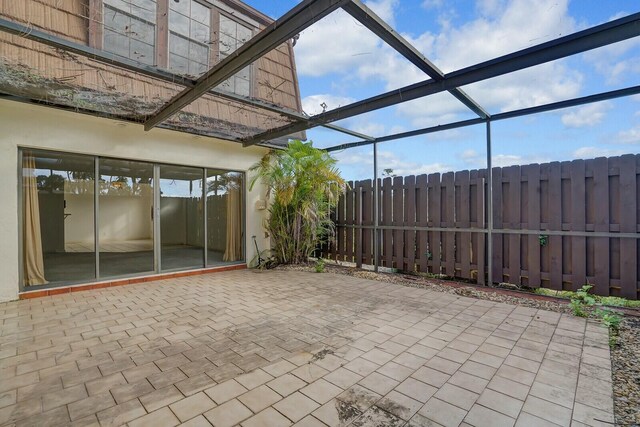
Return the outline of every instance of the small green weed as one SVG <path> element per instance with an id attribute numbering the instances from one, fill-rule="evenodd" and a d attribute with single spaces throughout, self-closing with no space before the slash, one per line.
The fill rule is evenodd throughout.
<path id="1" fill-rule="evenodd" d="M 314 268 L 316 273 L 323 273 L 325 270 L 325 262 L 322 258 L 318 258 L 316 261 Z"/>
<path id="2" fill-rule="evenodd" d="M 574 315 L 581 317 L 587 317 L 591 314 L 602 322 L 609 330 L 609 343 L 610 347 L 614 347 L 617 343 L 619 334 L 619 330 L 622 320 L 622 316 L 617 312 L 608 308 L 602 308 L 602 298 L 589 293 L 594 286 L 587 284 L 575 292 L 569 303 Z"/>

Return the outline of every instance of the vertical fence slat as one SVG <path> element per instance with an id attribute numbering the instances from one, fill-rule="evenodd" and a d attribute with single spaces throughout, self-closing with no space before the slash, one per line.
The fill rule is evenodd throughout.
<path id="1" fill-rule="evenodd" d="M 493 221 L 494 229 L 497 230 L 503 228 L 502 213 L 502 190 L 503 184 L 502 173 L 502 169 L 498 168 L 493 168 L 492 174 L 493 182 L 493 187 L 492 191 L 493 199 Z M 493 234 L 492 267 L 493 271 L 490 274 L 491 278 L 490 282 L 503 282 L 503 234 L 499 233 Z"/>
<path id="2" fill-rule="evenodd" d="M 382 199 L 383 219 L 382 224 L 386 226 L 392 225 L 392 184 L 390 176 L 383 179 L 383 190 Z M 383 232 L 383 239 L 384 265 L 389 268 L 391 268 L 393 264 L 393 234 L 392 230 L 386 229 Z"/>
<path id="3" fill-rule="evenodd" d="M 362 211 L 363 225 L 369 226 L 373 226 L 373 193 L 372 180 L 368 179 L 363 182 L 363 194 Z M 365 228 L 363 231 L 363 258 L 362 262 L 367 265 L 372 265 L 372 239 L 373 231 L 369 228 Z"/>
<path id="4" fill-rule="evenodd" d="M 507 216 L 509 222 L 506 227 L 513 229 L 521 229 L 521 171 L 520 166 L 512 166 L 507 168 L 509 183 L 509 204 L 505 206 L 508 209 Z M 509 277 L 509 283 L 516 284 L 521 284 L 521 235 L 512 233 L 509 237 L 509 267 L 508 271 Z"/>
<path id="5" fill-rule="evenodd" d="M 429 191 L 428 197 L 429 199 L 429 205 L 428 209 L 429 215 L 429 224 L 434 227 L 442 227 L 441 218 L 441 189 L 440 174 L 438 173 L 428 175 Z M 428 239 L 429 243 L 429 251 L 431 259 L 432 274 L 442 274 L 441 263 L 441 235 L 443 234 L 438 231 L 430 231 Z"/>
<path id="6" fill-rule="evenodd" d="M 417 176 L 416 181 L 417 193 L 416 197 L 417 209 L 417 218 L 418 226 L 425 227 L 428 225 L 428 176 L 424 174 Z M 424 273 L 428 271 L 428 258 L 427 254 L 428 244 L 428 233 L 425 231 L 419 231 L 417 237 L 417 254 L 420 272 Z"/>
<path id="7" fill-rule="evenodd" d="M 609 165 L 608 158 L 598 158 L 593 161 L 594 199 L 594 231 L 599 232 L 610 232 L 609 205 L 610 199 L 609 192 Z M 595 238 L 594 268 L 595 274 L 594 292 L 600 295 L 609 295 L 610 269 L 610 239 L 606 237 Z"/>
<path id="8" fill-rule="evenodd" d="M 540 230 L 540 194 L 541 190 L 540 177 L 540 165 L 536 164 L 532 164 L 523 168 L 526 172 L 528 183 L 528 229 Z M 540 240 L 538 235 L 530 235 L 526 237 L 528 240 L 528 258 L 527 262 L 528 274 L 528 287 L 539 287 L 541 283 L 540 270 L 541 272 L 540 253 Z"/>
<path id="9" fill-rule="evenodd" d="M 548 195 L 549 200 L 548 204 L 549 208 L 549 229 L 555 231 L 562 231 L 562 203 L 560 203 L 561 197 L 561 164 L 558 162 L 549 163 L 548 188 L 549 188 Z M 549 262 L 550 282 L 549 287 L 552 289 L 561 290 L 563 286 L 562 253 L 562 236 L 549 236 Z"/>
<path id="10" fill-rule="evenodd" d="M 414 227 L 416 224 L 416 183 L 415 176 L 405 177 L 404 188 L 405 186 L 404 216 L 404 223 L 405 227 Z M 403 269 L 411 272 L 415 271 L 416 245 L 416 232 L 412 230 L 407 230 L 405 233 L 405 245 L 404 253 L 405 260 Z"/>
<path id="11" fill-rule="evenodd" d="M 349 227 L 354 225 L 354 193 L 355 191 L 354 186 L 354 182 L 350 181 L 348 184 L 348 188 L 346 192 L 346 209 L 345 222 L 347 227 L 345 227 L 346 233 L 346 238 L 345 261 L 353 262 L 354 258 L 354 236 L 355 230 L 353 227 Z"/>
<path id="12" fill-rule="evenodd" d="M 454 172 L 449 172 L 442 175 L 443 186 L 445 187 L 444 213 L 445 223 L 444 227 L 453 229 L 455 225 L 455 195 Z M 455 277 L 455 231 L 444 232 L 445 248 L 445 275 Z"/>
<path id="13" fill-rule="evenodd" d="M 402 227 L 404 220 L 403 202 L 404 196 L 403 181 L 403 177 L 393 177 L 393 225 L 397 227 Z M 393 230 L 393 245 L 395 264 L 395 268 L 402 270 L 404 262 L 404 230 Z"/>
<path id="14" fill-rule="evenodd" d="M 634 155 L 625 155 L 620 157 L 620 192 L 621 196 L 620 223 L 620 232 L 625 233 L 637 233 L 637 211 L 636 204 L 637 192 L 636 188 L 637 182 L 636 160 Z M 638 291 L 637 288 L 637 239 L 621 238 L 620 244 L 621 250 L 621 264 L 620 268 L 621 288 L 620 295 L 624 297 L 636 299 Z"/>
<path id="15" fill-rule="evenodd" d="M 586 227 L 585 172 L 585 164 L 584 160 L 575 160 L 570 163 L 571 187 L 571 227 L 572 231 L 585 231 Z M 571 272 L 573 290 L 580 289 L 586 282 L 586 237 L 573 236 L 571 247 Z"/>
<path id="16" fill-rule="evenodd" d="M 470 201 L 470 175 L 469 171 L 465 170 L 464 171 L 456 172 L 455 177 L 456 191 L 459 191 L 459 205 L 456 211 L 456 227 L 469 228 L 471 212 L 472 207 Z M 471 233 L 467 232 L 461 232 L 456 234 L 456 242 L 457 252 L 459 253 L 460 267 L 459 277 L 466 279 L 471 279 Z"/>

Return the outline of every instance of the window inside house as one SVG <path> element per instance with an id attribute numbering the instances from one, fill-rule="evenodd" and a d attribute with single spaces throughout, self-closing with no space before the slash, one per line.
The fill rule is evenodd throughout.
<path id="1" fill-rule="evenodd" d="M 169 0 L 169 69 L 176 74 L 199 76 L 209 68 L 209 46 L 211 30 L 210 23 L 211 13 L 209 8 L 193 0 L 183 0 L 177 1 Z"/>
<path id="2" fill-rule="evenodd" d="M 252 37 L 252 29 L 228 17 L 221 13 L 220 15 L 219 48 L 219 60 L 222 60 L 240 47 Z M 251 66 L 247 66 L 221 84 L 219 88 L 245 96 L 250 96 L 251 92 Z"/>
<path id="3" fill-rule="evenodd" d="M 103 0 L 103 35 L 104 39 L 103 50 L 150 65 L 155 63 L 156 14 L 156 0 Z"/>

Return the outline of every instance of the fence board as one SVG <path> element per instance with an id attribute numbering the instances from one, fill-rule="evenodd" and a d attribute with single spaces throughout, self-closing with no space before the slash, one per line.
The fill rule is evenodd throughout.
<path id="1" fill-rule="evenodd" d="M 541 194 L 540 165 L 536 164 L 523 167 L 526 172 L 528 187 L 528 198 L 527 229 L 540 230 L 540 200 Z M 530 287 L 539 287 L 541 283 L 540 273 L 541 271 L 541 264 L 540 260 L 541 256 L 541 244 L 539 236 L 534 235 L 530 235 L 525 237 L 527 239 L 528 247 L 527 267 L 528 275 L 528 281 L 527 285 Z"/>
<path id="2" fill-rule="evenodd" d="M 493 168 L 492 173 L 493 189 L 492 193 L 493 203 L 493 226 L 494 230 L 503 228 L 502 215 L 502 169 L 498 168 Z M 492 272 L 490 272 L 490 282 L 503 282 L 503 235 L 501 234 L 495 233 L 492 238 L 493 239 L 492 262 Z"/>
<path id="3" fill-rule="evenodd" d="M 609 210 L 608 205 L 605 209 L 602 205 L 605 201 L 608 203 L 610 199 L 609 192 L 609 164 L 607 158 L 596 158 L 592 164 L 593 171 L 594 201 L 594 230 L 597 232 L 608 232 L 610 223 Z M 594 257 L 594 267 L 595 273 L 594 292 L 601 295 L 609 295 L 610 261 L 610 238 L 602 237 L 604 238 L 595 238 Z"/>
<path id="4" fill-rule="evenodd" d="M 418 176 L 416 179 L 416 189 L 417 187 L 416 200 L 417 209 L 416 218 L 418 223 L 417 225 L 421 227 L 426 227 L 428 224 L 428 176 L 424 174 Z M 428 233 L 425 231 L 418 231 L 417 240 L 417 256 L 419 267 L 419 271 L 425 273 L 428 271 Z"/>
<path id="5" fill-rule="evenodd" d="M 369 226 L 373 225 L 373 193 L 372 180 L 368 179 L 363 182 L 363 187 L 362 198 L 363 196 L 362 207 L 363 211 L 362 218 L 363 225 Z M 362 242 L 363 240 L 363 258 L 362 262 L 367 265 L 371 265 L 373 263 L 372 240 L 373 231 L 369 228 L 365 228 L 363 231 Z"/>
<path id="6" fill-rule="evenodd" d="M 509 203 L 504 205 L 506 209 L 505 215 L 509 222 L 505 225 L 510 229 L 521 229 L 521 172 L 519 166 L 512 166 L 506 169 L 508 181 L 508 197 Z M 509 278 L 509 283 L 516 284 L 521 284 L 521 236 L 518 234 L 512 234 L 508 236 L 509 242 L 509 266 L 508 270 Z"/>
<path id="7" fill-rule="evenodd" d="M 620 157 L 620 206 L 620 232 L 627 233 L 637 233 L 637 228 L 636 187 L 637 183 L 636 160 L 634 155 L 625 155 Z M 624 297 L 637 299 L 637 242 L 635 239 L 621 238 L 620 245 L 621 262 L 620 271 L 621 286 L 620 295 Z"/>
<path id="8" fill-rule="evenodd" d="M 392 220 L 392 181 L 390 177 L 386 177 L 383 181 L 382 207 L 383 211 L 383 219 L 382 224 L 386 226 L 393 225 Z M 382 233 L 383 237 L 384 266 L 391 268 L 393 265 L 393 231 L 385 228 Z"/>
<path id="9" fill-rule="evenodd" d="M 570 163 L 571 187 L 571 231 L 585 231 L 586 223 L 585 188 L 585 160 L 575 160 Z M 586 238 L 573 236 L 571 239 L 571 280 L 573 290 L 577 290 L 586 283 Z"/>
<path id="10" fill-rule="evenodd" d="M 561 164 L 558 162 L 549 163 L 548 189 L 549 229 L 553 231 L 562 231 L 562 203 L 560 202 L 562 193 L 561 170 Z M 562 256 L 563 236 L 553 235 L 549 237 L 549 277 L 550 281 L 549 286 L 551 289 L 562 290 L 563 286 L 563 272 L 562 268 L 563 262 Z"/>
<path id="11" fill-rule="evenodd" d="M 392 181 L 393 183 L 393 191 L 392 196 L 393 200 L 392 204 L 393 208 L 392 217 L 392 224 L 397 227 L 403 225 L 404 218 L 403 205 L 403 177 L 394 177 Z M 403 267 L 404 253 L 404 230 L 393 230 L 393 235 L 394 267 L 400 269 Z"/>
<path id="12" fill-rule="evenodd" d="M 444 198 L 443 202 L 444 206 L 444 222 L 441 221 L 444 227 L 455 229 L 455 215 L 454 172 L 449 172 L 442 175 L 442 182 L 444 189 Z M 444 253 L 445 275 L 453 277 L 455 276 L 455 232 L 451 231 L 452 232 L 445 232 L 444 244 L 445 248 Z"/>
<path id="13" fill-rule="evenodd" d="M 414 227 L 416 224 L 416 183 L 415 176 L 407 176 L 404 181 L 405 188 L 404 211 L 404 226 L 409 227 Z M 412 272 L 416 270 L 415 266 L 416 250 L 416 232 L 412 230 L 407 230 L 405 233 L 404 258 L 404 263 L 403 270 Z"/>
<path id="14" fill-rule="evenodd" d="M 441 189 L 440 174 L 438 173 L 428 175 L 429 192 L 428 195 L 430 203 L 428 208 L 429 216 L 429 225 L 433 227 L 441 227 Z M 434 274 L 442 274 L 441 263 L 441 233 L 438 231 L 428 231 L 429 237 L 428 236 L 429 245 L 429 251 L 431 259 L 431 272 Z"/>
<path id="15" fill-rule="evenodd" d="M 469 228 L 470 224 L 471 211 L 472 207 L 470 201 L 471 196 L 470 175 L 469 171 L 466 170 L 455 173 L 456 194 L 459 198 L 456 209 L 456 227 Z M 456 276 L 466 279 L 471 279 L 471 233 L 467 232 L 461 232 L 456 234 L 456 246 L 458 254 L 458 258 L 460 263 L 460 273 Z"/>
<path id="16" fill-rule="evenodd" d="M 346 211 L 345 220 L 347 227 L 345 227 L 346 235 L 346 246 L 345 261 L 353 262 L 355 253 L 354 248 L 354 234 L 356 230 L 352 227 L 355 223 L 354 218 L 355 209 L 354 208 L 354 200 L 355 194 L 354 181 L 348 183 L 349 187 L 346 191 Z"/>
<path id="17" fill-rule="evenodd" d="M 487 171 L 478 171 L 477 176 L 477 200 L 476 211 L 477 213 L 476 228 L 486 228 L 486 181 L 484 176 Z M 474 233 L 477 239 L 475 260 L 477 268 L 477 283 L 483 285 L 486 283 L 486 271 L 485 267 L 486 261 L 486 235 L 483 233 Z"/>

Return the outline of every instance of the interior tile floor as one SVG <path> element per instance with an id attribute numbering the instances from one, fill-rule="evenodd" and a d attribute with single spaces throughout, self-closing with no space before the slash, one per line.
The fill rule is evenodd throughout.
<path id="1" fill-rule="evenodd" d="M 176 425 L 309 426 L 554 426 L 611 425 L 613 410 L 608 334 L 601 325 L 567 315 L 328 273 L 244 270 L 160 281 L 0 304 L 0 425 L 89 425 L 172 426 Z"/>

